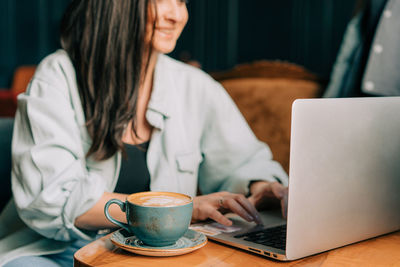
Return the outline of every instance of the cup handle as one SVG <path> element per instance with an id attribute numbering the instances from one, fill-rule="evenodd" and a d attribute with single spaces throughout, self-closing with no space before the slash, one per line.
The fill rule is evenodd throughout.
<path id="1" fill-rule="evenodd" d="M 121 222 L 113 218 L 112 217 L 109 213 L 109 207 L 113 204 L 117 204 L 120 208 L 122 212 L 126 212 L 126 203 L 118 199 L 110 199 L 106 204 L 104 208 L 104 212 L 107 219 L 113 223 L 121 227 L 126 230 L 130 233 L 132 233 L 132 232 L 128 224 Z"/>

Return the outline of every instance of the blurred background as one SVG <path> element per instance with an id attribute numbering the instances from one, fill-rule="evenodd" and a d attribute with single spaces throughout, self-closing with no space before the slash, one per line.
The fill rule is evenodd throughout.
<path id="1" fill-rule="evenodd" d="M 269 145 L 276 160 L 288 171 L 289 167 L 291 106 L 294 99 L 319 97 L 327 84 L 347 24 L 353 15 L 356 0 L 190 0 L 188 7 L 190 19 L 171 57 L 184 61 L 194 61 L 223 85 L 237 105 L 257 137 Z M 36 65 L 47 55 L 59 48 L 59 23 L 70 0 L 0 0 L 0 127 L 0 146 L 4 156 L 0 155 L 0 177 L 9 177 L 11 170 L 11 138 L 13 118 L 17 109 L 17 95 L 25 90 L 35 70 Z M 10 179 L 3 179 L 9 183 L 1 188 L 7 191 L 0 194 L 0 210 L 10 197 Z"/>
<path id="2" fill-rule="evenodd" d="M 352 16 L 356 0 L 282 0 L 278 1 L 260 0 L 191 0 L 188 6 L 190 17 L 189 22 L 180 39 L 176 49 L 171 55 L 177 59 L 198 61 L 203 69 L 208 72 L 227 70 L 238 64 L 262 59 L 287 61 L 298 64 L 316 74 L 323 80 L 328 80 L 330 72 L 339 48 L 346 25 Z M 59 48 L 59 23 L 63 13 L 70 0 L 0 0 L 0 88 L 5 89 L 10 87 L 14 71 L 18 66 L 38 64 L 43 57 Z"/>

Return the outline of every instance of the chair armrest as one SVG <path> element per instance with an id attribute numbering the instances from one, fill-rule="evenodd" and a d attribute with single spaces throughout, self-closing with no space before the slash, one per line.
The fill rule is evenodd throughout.
<path id="1" fill-rule="evenodd" d="M 0 117 L 13 117 L 15 114 L 17 107 L 17 95 L 14 93 L 8 90 L 0 90 Z"/>

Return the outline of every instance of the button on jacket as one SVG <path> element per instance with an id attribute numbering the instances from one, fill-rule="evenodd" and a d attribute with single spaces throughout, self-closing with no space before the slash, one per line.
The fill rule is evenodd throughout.
<path id="1" fill-rule="evenodd" d="M 400 1 L 396 0 L 388 0 L 383 13 L 380 18 L 374 38 L 372 48 L 370 52 L 363 79 L 363 85 L 362 90 L 368 93 L 385 96 L 400 96 L 400 75 L 398 75 L 400 67 L 400 35 L 396 34 L 400 29 Z"/>
<path id="2" fill-rule="evenodd" d="M 82 230 L 74 226 L 74 219 L 88 210 L 97 202 L 105 191 L 113 192 L 119 173 L 121 156 L 119 152 L 109 159 L 98 162 L 84 156 L 92 143 L 85 126 L 85 119 L 78 91 L 74 68 L 66 52 L 60 50 L 42 60 L 25 94 L 19 95 L 12 147 L 13 153 L 12 184 L 13 198 L 0 216 L 0 264 L 19 256 L 48 254 L 62 251 L 75 239 L 92 239 L 96 233 Z M 174 60 L 164 55 L 159 55 L 154 74 L 153 89 L 146 113 L 147 120 L 154 127 L 147 155 L 147 163 L 151 179 L 150 185 L 151 191 L 173 191 L 195 196 L 198 187 L 203 194 L 220 191 L 247 193 L 249 180 L 276 181 L 275 176 L 287 186 L 287 176 L 279 164 L 273 160 L 269 147 L 257 140 L 237 108 L 221 85 L 200 70 Z"/>

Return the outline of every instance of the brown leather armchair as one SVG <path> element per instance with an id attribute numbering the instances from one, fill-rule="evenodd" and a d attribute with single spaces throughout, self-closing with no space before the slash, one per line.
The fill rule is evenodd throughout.
<path id="1" fill-rule="evenodd" d="M 13 79 L 11 88 L 8 90 L 0 90 L 0 117 L 13 117 L 15 114 L 17 106 L 17 95 L 25 91 L 27 86 L 35 72 L 37 66 L 20 66 L 15 71 Z"/>
<path id="2" fill-rule="evenodd" d="M 279 61 L 259 61 L 254 63 L 239 65 L 231 70 L 212 74 L 212 76 L 222 84 L 233 99 L 252 129 L 258 139 L 268 144 L 272 151 L 274 157 L 283 167 L 288 173 L 289 169 L 290 136 L 291 120 L 291 106 L 294 100 L 300 98 L 314 98 L 320 96 L 321 88 L 321 83 L 317 76 L 311 73 L 302 67 L 291 63 Z"/>

